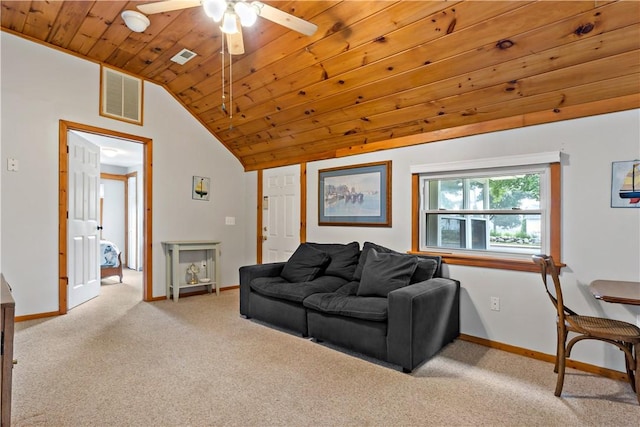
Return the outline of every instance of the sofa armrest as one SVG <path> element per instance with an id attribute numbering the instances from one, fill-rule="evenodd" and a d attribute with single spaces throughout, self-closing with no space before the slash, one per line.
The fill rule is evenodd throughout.
<path id="1" fill-rule="evenodd" d="M 240 281 L 240 314 L 244 316 L 248 316 L 248 309 L 250 290 L 250 283 L 254 278 L 263 277 L 274 277 L 279 276 L 286 262 L 279 262 L 277 263 L 259 264 L 240 267 L 239 271 Z"/>
<path id="2" fill-rule="evenodd" d="M 434 278 L 395 290 L 388 294 L 388 318 L 387 347 L 388 361 L 401 366 L 405 372 L 409 372 L 436 353 L 448 343 L 454 340 L 459 334 L 460 326 L 459 313 L 460 283 L 456 280 L 445 278 Z"/>

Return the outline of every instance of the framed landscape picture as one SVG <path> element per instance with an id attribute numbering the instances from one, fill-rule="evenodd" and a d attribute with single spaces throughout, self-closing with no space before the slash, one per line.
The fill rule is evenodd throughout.
<path id="1" fill-rule="evenodd" d="M 373 163 L 319 170 L 318 204 L 319 210 L 319 226 L 370 226 L 391 227 L 391 160 Z"/>

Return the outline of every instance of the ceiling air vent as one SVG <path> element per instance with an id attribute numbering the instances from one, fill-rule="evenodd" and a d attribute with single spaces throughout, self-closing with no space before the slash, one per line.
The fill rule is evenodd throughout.
<path id="1" fill-rule="evenodd" d="M 171 61 L 175 62 L 181 65 L 185 64 L 188 61 L 197 55 L 197 54 L 187 49 L 184 49 L 181 51 L 173 57 L 172 56 Z"/>
<path id="2" fill-rule="evenodd" d="M 101 82 L 100 105 L 100 114 L 104 116 L 142 125 L 142 99 L 143 95 L 142 90 L 143 87 L 141 79 L 106 67 L 102 67 Z"/>

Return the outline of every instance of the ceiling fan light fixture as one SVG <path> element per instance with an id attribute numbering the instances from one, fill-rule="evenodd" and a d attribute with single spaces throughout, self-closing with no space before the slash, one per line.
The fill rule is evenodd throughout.
<path id="1" fill-rule="evenodd" d="M 203 0 L 202 5 L 206 15 L 213 19 L 216 22 L 220 22 L 222 19 L 224 14 L 227 9 L 227 2 L 224 0 Z"/>
<path id="2" fill-rule="evenodd" d="M 112 158 L 118 155 L 118 150 L 114 148 L 108 147 L 101 147 L 101 153 L 106 156 Z"/>
<path id="3" fill-rule="evenodd" d="M 226 34 L 234 34 L 238 33 L 237 18 L 236 14 L 230 11 L 224 12 L 223 22 L 221 28 L 222 32 Z"/>
<path id="4" fill-rule="evenodd" d="M 240 19 L 242 27 L 250 27 L 256 22 L 259 10 L 256 7 L 245 2 L 237 2 L 234 6 L 234 10 Z"/>
<path id="5" fill-rule="evenodd" d="M 126 10 L 121 13 L 121 16 L 126 25 L 131 31 L 138 32 L 143 32 L 147 29 L 150 24 L 150 20 L 143 14 L 137 11 L 130 10 Z"/>

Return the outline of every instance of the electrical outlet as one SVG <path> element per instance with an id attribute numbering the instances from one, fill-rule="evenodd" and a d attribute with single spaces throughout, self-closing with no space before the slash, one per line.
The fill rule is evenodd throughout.
<path id="1" fill-rule="evenodd" d="M 17 172 L 19 169 L 19 162 L 17 159 L 13 158 L 8 158 L 7 161 L 7 169 L 8 171 Z"/>
<path id="2" fill-rule="evenodd" d="M 500 301 L 499 297 L 491 297 L 490 302 L 490 309 L 493 311 L 500 311 Z"/>

